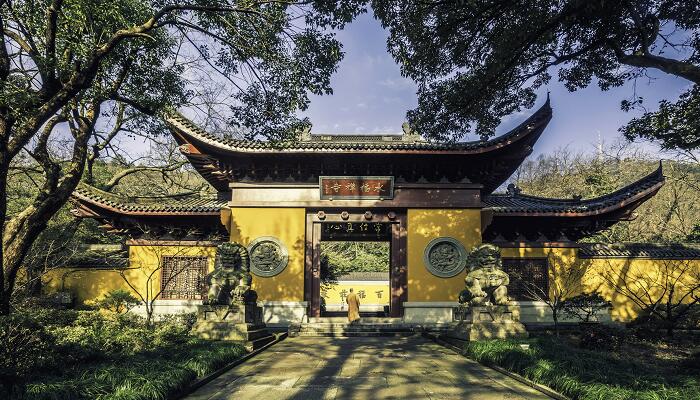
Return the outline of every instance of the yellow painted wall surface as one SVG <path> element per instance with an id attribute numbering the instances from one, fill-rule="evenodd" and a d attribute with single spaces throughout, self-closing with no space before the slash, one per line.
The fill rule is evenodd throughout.
<path id="1" fill-rule="evenodd" d="M 350 288 L 359 296 L 361 304 L 370 305 L 389 305 L 390 295 L 389 281 L 340 281 L 334 284 L 324 285 L 321 288 L 321 296 L 324 298 L 327 305 L 332 305 L 345 304 L 345 299 Z"/>
<path id="2" fill-rule="evenodd" d="M 247 246 L 255 239 L 262 236 L 273 236 L 280 240 L 289 251 L 289 261 L 287 267 L 278 275 L 266 278 L 253 275 L 253 289 L 257 291 L 259 299 L 265 301 L 304 301 L 304 263 L 305 241 L 305 209 L 301 208 L 231 208 L 231 241 Z"/>
<path id="3" fill-rule="evenodd" d="M 661 282 L 665 276 L 675 277 L 681 270 L 685 279 L 691 279 L 692 274 L 700 274 L 700 260 L 627 259 L 621 258 L 612 258 L 578 259 L 578 249 L 572 248 L 503 248 L 501 254 L 505 258 L 547 258 L 550 266 L 550 289 L 553 289 L 553 281 L 563 282 L 562 277 L 573 269 L 579 269 L 585 272 L 576 293 L 585 292 L 591 293 L 597 292 L 612 303 L 611 317 L 615 320 L 622 321 L 631 321 L 639 315 L 640 308 L 627 297 L 616 292 L 613 286 L 605 276 L 609 278 L 618 278 L 622 277 L 629 287 L 641 294 L 644 286 L 651 287 L 651 292 L 658 291 L 660 287 L 656 289 L 650 286 L 657 282 Z M 621 279 L 612 279 L 619 282 Z"/>
<path id="4" fill-rule="evenodd" d="M 481 211 L 474 209 L 455 209 L 445 210 L 423 209 L 409 209 L 407 213 L 407 231 L 408 302 L 417 302 L 456 301 L 460 292 L 464 287 L 465 271 L 452 278 L 439 278 L 428 271 L 424 264 L 423 259 L 424 250 L 430 241 L 439 237 L 452 237 L 460 241 L 468 251 L 481 242 Z"/>
<path id="5" fill-rule="evenodd" d="M 149 301 L 160 290 L 160 261 L 163 256 L 208 256 L 209 270 L 213 270 L 216 248 L 201 246 L 178 246 L 140 245 L 129 247 L 129 269 L 125 271 L 125 276 L 134 288 L 144 296 L 149 295 Z M 112 290 L 119 289 L 131 290 L 117 271 L 104 270 L 61 268 L 46 274 L 43 280 L 45 291 L 50 292 L 56 292 L 63 288 L 72 292 L 78 302 L 83 302 L 97 299 Z M 148 277 L 153 273 L 152 278 Z"/>

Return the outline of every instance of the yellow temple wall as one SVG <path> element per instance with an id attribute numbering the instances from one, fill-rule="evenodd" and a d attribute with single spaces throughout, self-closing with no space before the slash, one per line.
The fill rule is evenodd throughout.
<path id="1" fill-rule="evenodd" d="M 334 283 L 321 286 L 321 295 L 329 305 L 345 304 L 347 294 L 352 287 L 355 294 L 359 297 L 361 305 L 367 304 L 388 306 L 390 302 L 390 286 L 389 281 L 339 281 Z"/>
<path id="2" fill-rule="evenodd" d="M 209 246 L 182 245 L 178 246 L 170 245 L 151 244 L 147 245 L 129 245 L 129 268 L 124 271 L 124 276 L 134 288 L 144 296 L 148 293 L 155 295 L 160 291 L 161 277 L 160 268 L 162 257 L 167 256 L 208 256 L 209 271 L 213 270 L 216 248 Z M 72 292 L 77 302 L 83 303 L 95 300 L 116 289 L 123 289 L 133 291 L 120 275 L 118 271 L 112 270 L 85 268 L 59 268 L 48 272 L 42 279 L 44 290 L 49 293 L 65 290 Z M 148 277 L 153 273 L 152 278 Z"/>
<path id="3" fill-rule="evenodd" d="M 239 243 L 247 247 L 255 239 L 262 236 L 274 236 L 287 248 L 289 255 L 289 262 L 285 269 L 278 275 L 271 277 L 261 277 L 253 275 L 253 283 L 252 288 L 257 291 L 259 300 L 270 301 L 304 301 L 304 263 L 305 241 L 305 222 L 306 214 L 304 208 L 231 208 L 229 221 L 230 227 L 231 241 Z"/>
<path id="4" fill-rule="evenodd" d="M 596 292 L 612 303 L 611 318 L 616 321 L 627 322 L 637 318 L 641 309 L 628 298 L 616 292 L 613 286 L 603 276 L 623 277 L 630 287 L 635 287 L 633 282 L 647 282 L 660 281 L 668 275 L 668 271 L 677 271 L 681 268 L 691 271 L 700 271 L 700 260 L 643 259 L 639 258 L 602 258 L 582 259 L 578 257 L 578 249 L 574 248 L 502 248 L 501 254 L 502 258 L 548 258 L 549 264 L 550 295 L 554 291 L 555 281 L 561 283 L 571 268 L 580 269 L 585 271 L 575 294 Z M 686 273 L 686 278 L 691 275 Z"/>
<path id="5" fill-rule="evenodd" d="M 428 302 L 457 301 L 459 293 L 464 287 L 465 271 L 452 278 L 442 278 L 434 275 L 425 267 L 423 259 L 425 249 L 431 240 L 440 237 L 452 237 L 459 241 L 469 251 L 475 246 L 481 243 L 481 211 L 477 209 L 408 209 L 407 214 L 407 266 L 408 270 L 407 285 L 409 302 Z"/>

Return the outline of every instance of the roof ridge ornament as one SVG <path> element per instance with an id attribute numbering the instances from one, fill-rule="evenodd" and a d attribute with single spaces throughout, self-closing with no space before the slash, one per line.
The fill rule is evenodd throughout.
<path id="1" fill-rule="evenodd" d="M 507 194 L 512 197 L 514 197 L 518 195 L 522 192 L 522 189 L 520 188 L 515 184 L 514 183 L 510 183 L 507 187 Z"/>

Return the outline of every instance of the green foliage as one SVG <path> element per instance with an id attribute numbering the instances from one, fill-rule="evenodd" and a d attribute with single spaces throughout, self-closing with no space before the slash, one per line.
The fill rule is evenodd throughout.
<path id="1" fill-rule="evenodd" d="M 226 342 L 208 342 L 189 336 L 190 324 L 184 322 L 190 318 L 169 317 L 159 321 L 153 329 L 145 326 L 143 319 L 127 314 L 104 314 L 96 311 L 42 310 L 36 309 L 37 320 L 32 312 L 19 312 L 10 317 L 0 317 L 0 333 L 4 333 L 9 327 L 13 329 L 15 341 L 2 341 L 3 353 L 11 356 L 0 359 L 2 378 L 14 370 L 14 396 L 30 399 L 166 399 L 195 380 L 246 354 L 242 345 Z M 54 316 L 56 323 L 50 325 L 44 330 L 38 321 L 43 321 Z"/>
<path id="2" fill-rule="evenodd" d="M 495 340 L 467 343 L 465 347 L 466 355 L 482 363 L 499 366 L 524 376 L 534 381 L 545 385 L 575 400 L 596 400 L 600 399 L 633 400 L 654 399 L 676 400 L 695 399 L 700 397 L 700 381 L 697 374 L 682 369 L 672 370 L 661 369 L 645 360 L 636 359 L 623 354 L 575 348 L 565 341 L 550 337 L 538 337 L 526 340 Z M 528 350 L 523 349 L 518 345 L 523 342 L 531 344 Z"/>
<path id="3" fill-rule="evenodd" d="M 553 73 L 571 92 L 595 83 L 604 91 L 643 76 L 647 68 L 656 69 L 700 84 L 700 19 L 698 15 L 700 3 L 696 0 L 678 2 L 658 0 L 642 2 L 556 0 L 514 2 L 499 0 L 411 2 L 396 0 L 372 0 L 375 15 L 389 31 L 388 48 L 404 74 L 418 83 L 418 107 L 407 114 L 410 124 L 425 136 L 435 139 L 460 138 L 473 129 L 483 136 L 491 136 L 502 117 L 534 105 L 537 90 L 551 81 Z M 697 102 L 686 99 L 697 98 L 697 89 L 692 89 L 669 112 L 665 103 L 659 115 L 647 116 L 632 124 L 626 133 L 631 136 L 650 137 L 666 141 L 667 147 L 682 146 L 686 148 L 698 146 L 697 131 L 693 131 L 692 121 L 697 122 Z M 662 126 L 668 120 L 679 123 L 676 127 Z M 652 118 L 651 126 L 644 126 L 645 120 Z"/>
<path id="4" fill-rule="evenodd" d="M 658 161 L 654 156 L 647 154 L 628 144 L 619 143 L 600 148 L 596 153 L 577 153 L 565 148 L 525 161 L 513 177 L 513 181 L 524 193 L 543 197 L 564 198 L 580 197 L 584 199 L 600 196 L 621 188 L 631 183 L 658 168 Z M 648 200 L 634 211 L 638 217 L 630 221 L 622 221 L 586 240 L 605 243 L 626 242 L 682 242 L 693 238 L 693 224 L 688 221 L 700 221 L 700 203 L 694 200 L 700 197 L 700 167 L 694 163 L 668 160 L 664 162 L 665 184 L 656 195 Z"/>
<path id="5" fill-rule="evenodd" d="M 600 312 L 611 308 L 611 303 L 596 293 L 583 293 L 565 300 L 562 308 L 562 312 L 566 317 L 579 320 L 581 322 L 592 322 L 596 320 L 596 315 Z"/>
<path id="6" fill-rule="evenodd" d="M 700 148 L 700 86 L 696 85 L 690 90 L 682 94 L 677 102 L 673 103 L 663 99 L 659 105 L 659 110 L 652 112 L 646 112 L 643 116 L 634 119 L 620 130 L 628 139 L 633 140 L 638 138 L 658 141 L 664 149 L 673 149 L 692 150 Z"/>
<path id="7" fill-rule="evenodd" d="M 579 346 L 584 349 L 596 350 L 600 351 L 604 350 L 615 351 L 619 351 L 627 339 L 628 333 L 624 328 L 610 325 L 595 323 L 584 323 L 580 325 L 580 333 Z"/>
<path id="8" fill-rule="evenodd" d="M 100 299 L 96 303 L 98 308 L 117 313 L 123 313 L 128 311 L 139 303 L 139 299 L 134 296 L 129 290 L 121 289 L 116 289 L 107 293 Z"/>
<path id="9" fill-rule="evenodd" d="M 322 259 L 321 270 L 321 277 L 324 283 L 335 282 L 341 276 L 353 272 L 389 272 L 390 258 L 390 247 L 388 242 L 341 242 L 323 241 L 321 244 Z"/>
<path id="10" fill-rule="evenodd" d="M 10 395 L 16 391 L 16 387 L 24 383 L 27 375 L 37 368 L 49 363 L 51 357 L 49 341 L 42 326 L 29 318 L 21 315 L 0 316 L 0 355 L 0 384 L 5 392 Z"/>

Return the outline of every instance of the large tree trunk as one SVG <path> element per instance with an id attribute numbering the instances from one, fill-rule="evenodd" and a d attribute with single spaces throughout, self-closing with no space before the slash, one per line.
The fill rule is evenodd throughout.
<path id="1" fill-rule="evenodd" d="M 8 315 L 11 310 L 11 299 L 15 287 L 17 276 L 28 252 L 49 221 L 67 201 L 81 179 L 86 161 L 88 140 L 98 116 L 100 108 L 97 104 L 88 113 L 88 118 L 79 117 L 77 121 L 78 127 L 72 130 L 74 138 L 72 157 L 62 177 L 61 168 L 51 162 L 45 148 L 39 148 L 36 153 L 44 169 L 45 177 L 45 182 L 31 205 L 8 221 L 3 217 L 2 242 L 2 290 L 0 294 L 0 315 Z M 9 168 L 9 163 L 0 163 L 0 206 L 5 211 L 7 206 L 7 175 Z"/>

